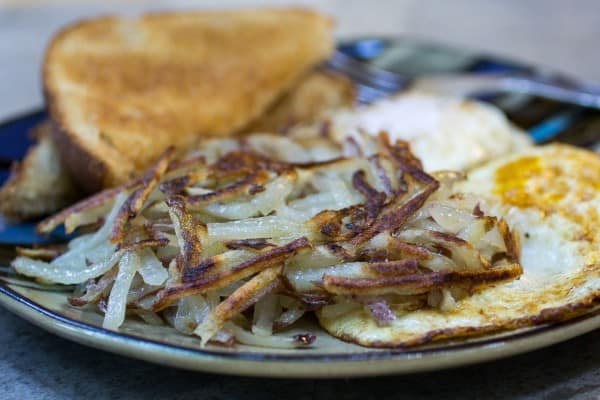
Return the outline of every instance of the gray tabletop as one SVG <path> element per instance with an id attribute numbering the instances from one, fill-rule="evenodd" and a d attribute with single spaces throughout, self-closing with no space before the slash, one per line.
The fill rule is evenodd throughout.
<path id="1" fill-rule="evenodd" d="M 417 375 L 346 380 L 318 380 L 302 381 L 253 379 L 194 373 L 161 367 L 84 347 L 53 336 L 0 308 L 0 399 L 66 399 L 70 398 L 177 399 L 267 399 L 274 398 L 297 399 L 368 399 L 373 398 L 442 399 L 465 398 L 500 399 L 510 398 L 581 399 L 600 399 L 600 330 L 539 351 L 481 365 Z M 552 67 L 585 79 L 600 82 L 600 52 L 595 51 L 600 33 L 600 2 L 593 0 L 570 2 L 560 0 L 498 1 L 455 0 L 451 2 L 406 0 L 368 2 L 332 0 L 300 0 L 293 3 L 315 6 L 336 16 L 339 36 L 348 36 L 367 33 L 392 34 L 404 33 L 497 53 Z M 12 6 L 3 5 L 8 0 L 0 0 L 0 119 L 41 105 L 38 72 L 44 46 L 50 34 L 63 24 L 83 16 L 103 12 L 134 12 L 140 9 L 165 8 L 165 3 L 142 4 L 133 0 L 117 7 L 113 0 L 82 6 L 61 0 L 59 5 L 43 5 L 41 0 L 8 1 Z M 181 0 L 168 3 L 170 7 L 201 7 L 213 2 Z M 226 1 L 218 4 L 236 5 L 249 3 L 241 0 Z M 284 4 L 286 0 L 259 1 L 260 4 Z"/>
<path id="2" fill-rule="evenodd" d="M 4 310 L 0 309 L 0 383 L 0 399 L 56 399 L 79 398 L 102 399 L 267 399 L 362 399 L 465 399 L 528 399 L 539 398 L 556 400 L 600 398 L 600 330 L 549 348 L 507 359 L 468 367 L 415 375 L 345 380 L 302 380 L 262 379 L 221 376 L 183 371 L 162 367 L 84 347 L 54 336 L 35 327 Z"/>

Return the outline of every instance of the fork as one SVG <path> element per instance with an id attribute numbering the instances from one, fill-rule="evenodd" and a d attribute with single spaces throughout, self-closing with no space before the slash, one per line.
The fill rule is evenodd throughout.
<path id="1" fill-rule="evenodd" d="M 591 108 L 600 109 L 600 87 L 571 80 L 552 76 L 535 76 L 532 74 L 512 73 L 461 74 L 424 76 L 411 79 L 394 72 L 387 71 L 359 61 L 337 50 L 328 62 L 330 68 L 344 73 L 359 85 L 358 101 L 362 103 L 369 104 L 381 98 L 409 88 L 423 90 L 436 93 L 463 96 L 472 96 L 491 93 L 519 93 L 533 95 L 569 104 Z"/>

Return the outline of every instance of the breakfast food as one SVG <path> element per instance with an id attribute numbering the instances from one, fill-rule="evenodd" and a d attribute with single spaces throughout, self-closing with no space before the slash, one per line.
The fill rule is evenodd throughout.
<path id="1" fill-rule="evenodd" d="M 333 48 L 330 19 L 315 13 L 299 9 L 259 9 L 253 10 L 160 13 L 144 15 L 135 19 L 104 17 L 84 21 L 68 27 L 54 37 L 48 48 L 43 67 L 44 92 L 51 117 L 58 127 L 54 132 L 65 163 L 78 185 L 90 192 L 127 181 L 131 176 L 146 167 L 168 146 L 186 147 L 207 136 L 225 136 L 238 132 L 260 115 L 314 66 L 328 57 Z"/>
<path id="2" fill-rule="evenodd" d="M 307 132 L 324 131 L 333 139 L 339 141 L 351 140 L 360 141 L 364 132 L 376 136 L 383 131 L 387 132 L 392 140 L 403 140 L 409 143 L 413 152 L 423 163 L 425 171 L 448 170 L 464 171 L 485 162 L 530 146 L 532 142 L 525 133 L 510 123 L 500 110 L 491 105 L 476 101 L 453 97 L 412 91 L 403 93 L 380 101 L 364 108 L 341 110 L 332 113 L 320 123 L 313 126 L 298 128 L 299 134 L 304 136 Z"/>
<path id="3" fill-rule="evenodd" d="M 243 133 L 286 133 L 296 126 L 310 125 L 324 118 L 326 115 L 341 109 L 351 108 L 355 101 L 354 84 L 345 76 L 332 71 L 318 70 L 310 73 L 302 79 L 279 99 L 257 119 L 243 129 Z"/>
<path id="4" fill-rule="evenodd" d="M 50 136 L 50 123 L 46 121 L 35 127 L 32 134 L 37 143 L 28 149 L 27 153 L 22 161 L 13 165 L 10 176 L 0 190 L 0 213 L 12 220 L 24 220 L 50 214 L 70 204 L 79 197 L 79 192 L 74 186 L 67 172 L 60 159 L 59 151 Z"/>
<path id="5" fill-rule="evenodd" d="M 471 171 L 466 181 L 457 184 L 457 191 L 478 195 L 481 211 L 503 218 L 518 233 L 521 246 L 520 257 L 523 273 L 518 279 L 494 285 L 463 299 L 449 312 L 442 312 L 434 308 L 407 312 L 391 308 L 397 317 L 386 328 L 376 324 L 360 306 L 346 313 L 328 313 L 326 306 L 318 314 L 321 325 L 335 336 L 367 346 L 391 347 L 421 344 L 431 340 L 481 334 L 486 332 L 558 322 L 581 314 L 600 303 L 600 233 L 598 226 L 600 219 L 600 157 L 593 153 L 565 145 L 547 145 L 515 155 L 510 155 Z"/>
<path id="6" fill-rule="evenodd" d="M 310 344 L 315 338 L 310 334 L 291 337 L 271 333 L 291 326 L 306 313 L 318 310 L 322 315 L 364 309 L 375 325 L 386 327 L 398 318 L 392 310 L 412 311 L 433 308 L 451 312 L 455 302 L 494 283 L 515 279 L 522 271 L 518 261 L 518 242 L 504 220 L 483 214 L 476 198 L 455 192 L 453 186 L 461 179 L 460 173 L 442 172 L 429 176 L 404 142 L 390 143 L 385 134 L 362 140 L 370 145 L 354 156 L 354 150 L 320 137 L 291 138 L 266 134 L 237 138 L 208 140 L 186 158 L 176 159 L 172 149 L 167 150 L 145 174 L 117 188 L 108 189 L 40 223 L 39 230 L 47 232 L 64 223 L 67 232 L 84 225 L 102 223 L 98 230 L 72 240 L 65 252 L 49 262 L 36 258 L 35 249 L 15 259 L 12 266 L 21 274 L 49 282 L 80 285 L 69 301 L 75 306 L 96 305 L 104 315 L 104 328 L 118 329 L 128 312 L 155 324 L 165 320 L 181 331 L 199 336 L 202 342 L 241 343 L 278 347 L 292 347 Z"/>

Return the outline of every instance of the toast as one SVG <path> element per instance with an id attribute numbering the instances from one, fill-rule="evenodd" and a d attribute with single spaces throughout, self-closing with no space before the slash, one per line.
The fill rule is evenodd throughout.
<path id="1" fill-rule="evenodd" d="M 50 115 L 59 128 L 54 131 L 54 138 L 59 146 L 64 162 L 78 185 L 88 192 L 123 182 L 143 168 L 170 144 L 184 149 L 203 137 L 229 135 L 239 132 L 260 115 L 284 92 L 292 87 L 311 67 L 325 59 L 333 49 L 331 20 L 318 14 L 298 9 L 260 9 L 256 10 L 191 12 L 147 14 L 131 20 L 117 17 L 103 17 L 84 21 L 68 27 L 56 35 L 48 47 L 42 68 L 44 91 Z"/>
<path id="2" fill-rule="evenodd" d="M 24 220 L 33 219 L 46 215 L 66 206 L 77 199 L 80 195 L 74 186 L 67 172 L 62 164 L 57 146 L 51 140 L 50 133 L 51 127 L 47 120 L 31 130 L 37 141 L 28 151 L 22 161 L 13 165 L 10 176 L 0 190 L 0 211 L 11 220 Z"/>
<path id="3" fill-rule="evenodd" d="M 355 99 L 355 87 L 348 77 L 338 73 L 317 70 L 309 73 L 297 84 L 280 98 L 256 120 L 244 129 L 244 133 L 266 132 L 273 133 L 286 133 L 295 126 L 300 125 L 311 124 L 321 119 L 334 110 L 353 107 Z"/>

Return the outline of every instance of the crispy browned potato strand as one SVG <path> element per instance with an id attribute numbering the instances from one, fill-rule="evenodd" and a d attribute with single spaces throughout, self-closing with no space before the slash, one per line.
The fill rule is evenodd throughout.
<path id="1" fill-rule="evenodd" d="M 115 189 L 110 189 L 73 206 L 41 223 L 39 230 L 45 233 L 64 223 L 69 231 L 103 220 L 101 229 L 70 241 L 67 251 L 47 263 L 48 252 L 24 252 L 12 264 L 19 273 L 55 283 L 79 285 L 70 302 L 77 307 L 95 303 L 105 315 L 104 327 L 117 330 L 128 314 L 152 323 L 167 322 L 181 332 L 200 336 L 203 344 L 209 341 L 229 345 L 236 342 L 275 347 L 295 347 L 313 344 L 314 336 L 308 333 L 273 334 L 279 330 L 291 329 L 305 313 L 317 310 L 333 315 L 362 307 L 382 326 L 397 318 L 390 306 L 412 310 L 431 306 L 448 312 L 459 299 L 494 283 L 513 279 L 522 273 L 518 258 L 518 241 L 503 220 L 483 214 L 476 198 L 453 191 L 453 183 L 462 178 L 456 173 L 427 174 L 404 142 L 391 143 L 385 134 L 371 140 L 370 149 L 351 149 L 323 138 L 294 138 L 263 134 L 234 139 L 207 140 L 199 150 L 182 159 L 175 159 L 173 150 L 167 150 L 143 176 Z"/>

